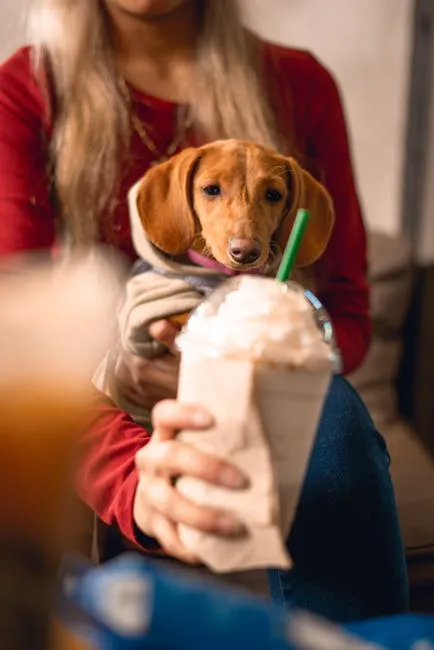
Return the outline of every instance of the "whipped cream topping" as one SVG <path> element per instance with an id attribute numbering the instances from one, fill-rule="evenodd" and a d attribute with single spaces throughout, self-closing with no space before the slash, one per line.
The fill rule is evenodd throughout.
<path id="1" fill-rule="evenodd" d="M 222 285 L 209 299 L 203 302 L 193 314 L 177 341 L 181 350 L 191 343 L 197 345 L 205 346 L 208 352 L 215 355 L 234 358 L 247 358 L 252 360 L 284 364 L 297 368 L 316 369 L 330 366 L 332 362 L 332 350 L 324 340 L 316 321 L 312 307 L 305 297 L 302 288 L 294 284 L 285 285 L 277 282 L 273 279 L 254 276 L 243 275 Z"/>

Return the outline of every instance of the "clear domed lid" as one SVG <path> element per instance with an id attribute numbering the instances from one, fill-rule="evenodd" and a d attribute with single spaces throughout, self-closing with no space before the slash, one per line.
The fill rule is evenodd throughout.
<path id="1" fill-rule="evenodd" d="M 288 330 L 288 321 L 293 320 L 293 328 L 299 327 L 300 331 L 296 346 L 302 338 L 308 346 L 309 331 L 316 331 L 315 343 L 320 340 L 328 346 L 328 354 L 335 372 L 341 372 L 341 357 L 336 344 L 333 326 L 330 317 L 319 299 L 310 291 L 306 290 L 296 282 L 278 283 L 275 279 L 258 276 L 239 275 L 224 282 L 206 298 L 199 305 L 193 312 L 178 338 L 177 344 L 181 352 L 191 343 L 205 345 L 212 352 L 211 347 L 217 354 L 224 337 L 224 344 L 236 345 L 241 351 L 258 344 L 257 341 L 249 338 L 252 329 L 261 323 L 262 338 L 268 329 L 271 338 L 276 334 L 274 342 L 276 350 L 280 342 L 282 348 L 290 341 L 295 341 L 294 336 L 278 338 L 284 329 Z M 277 320 L 280 328 L 277 336 L 276 332 Z M 303 312 L 303 318 L 299 318 L 299 312 Z"/>

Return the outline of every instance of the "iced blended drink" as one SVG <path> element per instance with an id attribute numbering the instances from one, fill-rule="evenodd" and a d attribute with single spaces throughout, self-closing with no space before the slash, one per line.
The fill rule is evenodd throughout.
<path id="1" fill-rule="evenodd" d="M 109 323 L 112 319 L 118 290 L 117 273 L 101 256 L 91 256 L 55 266 L 31 262 L 23 266 L 11 260 L 7 271 L 0 272 L 0 555 L 0 647 L 18 650 L 31 647 L 37 650 L 47 649 L 52 599 L 59 559 L 74 524 L 71 516 L 73 469 L 78 440 L 90 402 L 92 373 L 111 341 Z"/>
<path id="2" fill-rule="evenodd" d="M 338 357 L 335 349 L 325 340 L 311 304 L 300 286 L 293 283 L 282 284 L 270 279 L 254 276 L 240 276 L 222 286 L 194 312 L 178 340 L 182 355 L 178 398 L 183 402 L 198 403 L 208 407 L 217 422 L 212 430 L 202 433 L 183 431 L 180 439 L 232 462 L 248 476 L 249 488 L 239 491 L 229 491 L 192 478 L 181 478 L 177 484 L 179 490 L 192 501 L 229 510 L 244 524 L 246 533 L 238 538 L 219 538 L 181 525 L 179 531 L 182 540 L 212 571 L 225 572 L 267 567 L 284 568 L 292 565 L 285 544 L 293 519 L 324 400 Z"/>

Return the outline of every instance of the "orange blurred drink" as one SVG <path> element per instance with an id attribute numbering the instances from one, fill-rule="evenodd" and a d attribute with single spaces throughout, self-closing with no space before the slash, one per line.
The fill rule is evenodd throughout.
<path id="1" fill-rule="evenodd" d="M 49 642 L 51 609 L 59 558 L 72 530 L 73 469 L 79 435 L 82 430 L 92 397 L 91 378 L 94 369 L 111 343 L 111 329 L 107 324 L 113 322 L 119 284 L 117 265 L 100 254 L 93 253 L 56 265 L 44 265 L 39 262 L 11 265 L 8 271 L 0 272 L 0 647 L 10 650 L 46 650 Z"/>

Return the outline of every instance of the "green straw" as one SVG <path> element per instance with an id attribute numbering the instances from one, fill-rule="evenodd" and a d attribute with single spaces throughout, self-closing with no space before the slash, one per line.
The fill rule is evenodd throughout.
<path id="1" fill-rule="evenodd" d="M 296 256 L 300 246 L 302 238 L 306 228 L 310 215 L 308 211 L 303 209 L 299 209 L 296 216 L 293 227 L 290 234 L 276 277 L 277 281 L 284 283 L 288 281 L 294 265 Z"/>

